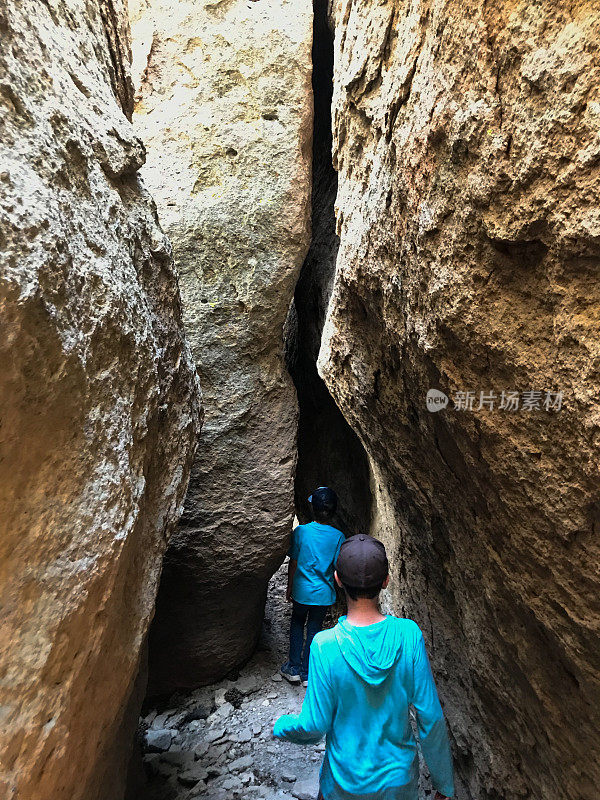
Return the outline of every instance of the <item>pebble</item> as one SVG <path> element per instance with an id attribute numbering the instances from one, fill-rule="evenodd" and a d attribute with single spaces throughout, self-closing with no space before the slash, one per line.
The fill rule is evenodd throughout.
<path id="1" fill-rule="evenodd" d="M 257 677 L 253 675 L 247 675 L 242 677 L 235 683 L 235 687 L 241 694 L 246 695 L 252 694 L 259 690 L 260 686 L 260 683 Z"/>
<path id="2" fill-rule="evenodd" d="M 207 733 L 206 739 L 208 743 L 213 743 L 221 739 L 225 736 L 225 728 L 214 728 Z"/>
<path id="3" fill-rule="evenodd" d="M 234 711 L 234 706 L 228 702 L 224 702 L 218 709 L 215 714 L 222 718 L 226 718 L 231 715 Z"/>
<path id="4" fill-rule="evenodd" d="M 199 759 L 203 757 L 208 751 L 210 746 L 208 741 L 200 741 L 195 747 L 193 751 L 196 758 Z"/>
<path id="5" fill-rule="evenodd" d="M 143 756 L 143 762 L 148 771 L 152 775 L 156 775 L 160 774 L 160 763 L 159 765 L 160 753 L 150 753 Z"/>
<path id="6" fill-rule="evenodd" d="M 148 725 L 149 725 L 153 722 L 157 715 L 157 711 L 153 710 L 144 718 L 144 722 Z"/>
<path id="7" fill-rule="evenodd" d="M 151 727 L 155 729 L 163 729 L 168 719 L 176 713 L 174 710 L 170 710 L 159 715 L 155 715 Z"/>
<path id="8" fill-rule="evenodd" d="M 286 772 L 284 771 L 281 775 L 283 781 L 289 782 L 291 783 L 296 781 L 298 777 L 294 774 L 290 772 Z"/>
<path id="9" fill-rule="evenodd" d="M 145 741 L 146 747 L 149 752 L 162 752 L 168 750 L 172 743 L 174 732 L 170 729 L 161 729 L 155 730 L 151 728 L 145 733 Z"/>
<path id="10" fill-rule="evenodd" d="M 271 692 L 267 694 L 267 698 L 270 699 L 277 699 L 278 695 L 278 694 L 274 692 Z"/>
<path id="11" fill-rule="evenodd" d="M 252 729 L 252 733 L 255 737 L 261 733 L 262 727 L 260 724 L 256 723 L 255 722 L 252 726 L 251 731 Z"/>
<path id="12" fill-rule="evenodd" d="M 271 680 L 275 681 L 276 682 L 281 682 L 283 679 L 282 675 L 280 673 L 276 673 L 271 676 Z"/>
<path id="13" fill-rule="evenodd" d="M 201 781 L 205 781 L 209 774 L 207 770 L 199 765 L 196 766 L 179 774 L 177 778 L 180 783 L 185 786 L 194 786 Z"/>
<path id="14" fill-rule="evenodd" d="M 270 703 L 269 699 L 264 699 L 261 705 L 264 706 L 269 706 L 270 704 Z"/>
<path id="15" fill-rule="evenodd" d="M 194 762 L 194 753 L 189 751 L 174 750 L 160 754 L 160 759 L 162 762 L 181 767 L 190 767 Z"/>
<path id="16" fill-rule="evenodd" d="M 254 760 L 251 755 L 247 755 L 239 758 L 233 761 L 229 764 L 228 768 L 230 772 L 239 772 L 243 770 L 249 769 L 252 765 Z"/>
<path id="17" fill-rule="evenodd" d="M 318 795 L 319 789 L 319 783 L 317 778 L 311 780 L 297 781 L 291 791 L 294 797 L 298 800 L 313 800 Z"/>
<path id="18" fill-rule="evenodd" d="M 209 750 L 207 754 L 207 761 L 214 763 L 220 760 L 223 755 L 229 755 L 229 745 L 225 742 L 223 743 L 218 743 L 217 745 L 213 745 Z"/>
<path id="19" fill-rule="evenodd" d="M 215 704 L 218 706 L 222 706 L 226 702 L 225 695 L 228 690 L 227 688 L 220 688 L 215 693 Z"/>
<path id="20" fill-rule="evenodd" d="M 252 740 L 252 733 L 249 728 L 245 728 L 233 735 L 235 736 L 234 741 L 242 743 L 246 743 Z"/>
<path id="21" fill-rule="evenodd" d="M 221 788 L 228 790 L 232 790 L 239 787 L 240 783 L 238 779 L 233 777 L 229 777 L 231 778 L 227 778 L 220 784 Z"/>

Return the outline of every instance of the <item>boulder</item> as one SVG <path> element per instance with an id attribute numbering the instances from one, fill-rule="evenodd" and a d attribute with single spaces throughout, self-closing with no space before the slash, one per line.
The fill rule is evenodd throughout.
<path id="1" fill-rule="evenodd" d="M 2 728 L 0 734 L 0 796 L 42 800 L 94 800 L 119 797 L 143 691 L 134 686 L 153 605 L 165 543 L 182 508 L 200 417 L 197 379 L 183 333 L 179 296 L 169 245 L 157 223 L 154 205 L 137 177 L 145 153 L 128 120 L 133 101 L 129 77 L 127 23 L 121 0 L 55 0 L 51 3 L 6 0 L 0 9 L 0 340 L 0 528 L 0 643 Z"/>
<path id="2" fill-rule="evenodd" d="M 283 326 L 310 237 L 310 184 L 312 113 L 311 72 L 312 4 L 307 0 L 200 0 L 134 0 L 130 2 L 137 88 L 134 122 L 149 151 L 143 177 L 157 201 L 160 218 L 173 243 L 176 266 L 180 271 L 185 324 L 202 381 L 207 418 L 181 525 L 172 540 L 165 562 L 150 643 L 150 693 L 162 693 L 216 681 L 248 658 L 258 638 L 268 579 L 285 556 L 293 514 L 293 477 L 296 458 L 297 403 L 283 360 Z"/>
<path id="3" fill-rule="evenodd" d="M 375 505 L 372 532 L 387 543 L 393 579 L 387 607 L 417 620 L 425 633 L 452 734 L 459 777 L 459 797 L 593 799 L 600 781 L 598 702 L 600 698 L 598 488 L 599 424 L 597 396 L 600 331 L 599 249 L 600 67 L 596 44 L 600 33 L 598 6 L 491 2 L 415 2 L 400 10 L 394 2 L 336 0 L 335 4 L 334 160 L 339 176 L 337 223 L 340 245 L 319 362 L 320 373 L 369 454 Z M 425 404 L 429 388 L 447 395 L 449 406 L 432 414 Z M 519 409 L 510 411 L 508 392 L 518 392 Z"/>

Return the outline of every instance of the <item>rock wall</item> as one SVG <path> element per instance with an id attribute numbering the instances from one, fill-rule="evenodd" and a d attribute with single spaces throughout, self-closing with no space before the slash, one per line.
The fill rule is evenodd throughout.
<path id="1" fill-rule="evenodd" d="M 136 0 L 130 3 L 138 90 L 134 121 L 150 153 L 143 175 L 158 203 L 160 220 L 170 235 L 181 280 L 185 325 L 201 376 L 207 417 L 182 520 L 166 557 L 150 644 L 150 694 L 217 680 L 249 656 L 258 638 L 268 579 L 285 554 L 293 513 L 293 483 L 297 413 L 295 393 L 283 363 L 283 326 L 310 237 L 310 176 L 312 120 L 311 66 L 312 12 L 310 0 L 200 0 Z"/>
<path id="2" fill-rule="evenodd" d="M 0 4 L 0 346 L 0 605 L 0 796 L 22 800 L 113 800 L 120 795 L 137 709 L 130 705 L 139 656 L 151 615 L 166 538 L 181 509 L 199 425 L 199 388 L 183 334 L 178 293 L 169 245 L 158 226 L 152 202 L 136 176 L 145 154 L 126 116 L 133 106 L 128 61 L 127 21 L 120 0 L 55 0 L 48 2 L 3 0 Z"/>
<path id="3" fill-rule="evenodd" d="M 596 45 L 600 32 L 600 5 L 485 1 L 468 4 L 442 1 L 336 0 L 335 8 L 334 162 L 339 171 L 338 230 L 341 241 L 319 366 L 327 385 L 369 452 L 376 509 L 372 531 L 385 539 L 391 553 L 394 579 L 388 602 L 398 611 L 416 617 L 426 633 L 451 728 L 462 798 L 592 800 L 600 783 L 598 703 L 600 699 L 598 492 L 600 311 L 599 266 L 600 63 Z M 527 395 L 519 394 L 519 410 L 499 409 L 502 391 L 542 391 L 539 410 L 527 410 Z M 452 398 L 446 409 L 429 414 L 424 399 L 430 387 L 443 391 Z M 562 410 L 544 410 L 545 392 L 564 392 Z M 458 410 L 452 399 L 467 390 L 475 394 L 473 410 Z M 497 393 L 494 409 L 479 407 L 480 391 Z"/>

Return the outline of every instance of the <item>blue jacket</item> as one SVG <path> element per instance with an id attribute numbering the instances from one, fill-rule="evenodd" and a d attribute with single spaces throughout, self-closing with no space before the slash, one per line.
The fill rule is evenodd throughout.
<path id="1" fill-rule="evenodd" d="M 344 616 L 334 628 L 317 634 L 311 646 L 308 688 L 300 715 L 284 715 L 275 723 L 274 736 L 300 744 L 313 744 L 326 735 L 326 750 L 321 772 L 321 791 L 327 800 L 418 800 L 418 755 L 409 715 L 409 704 L 415 707 L 421 748 L 429 769 L 434 788 L 449 797 L 454 794 L 452 761 L 445 723 L 420 629 L 414 621 L 387 616 L 382 622 L 363 627 L 350 625 Z"/>

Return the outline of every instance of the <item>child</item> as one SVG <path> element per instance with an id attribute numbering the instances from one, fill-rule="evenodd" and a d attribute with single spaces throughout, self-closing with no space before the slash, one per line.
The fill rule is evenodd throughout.
<path id="1" fill-rule="evenodd" d="M 330 525 L 337 507 L 337 497 L 334 491 L 327 487 L 319 487 L 309 498 L 314 519 L 310 524 L 296 526 L 292 534 L 292 540 L 289 552 L 288 583 L 286 595 L 288 601 L 293 602 L 290 636 L 289 661 L 281 667 L 281 674 L 291 683 L 301 683 L 306 687 L 308 682 L 310 645 L 316 633 L 320 631 L 328 608 L 335 602 L 334 567 L 345 535 Z M 306 623 L 306 641 L 304 641 L 304 629 Z"/>
<path id="2" fill-rule="evenodd" d="M 381 615 L 378 606 L 378 593 L 388 585 L 388 562 L 383 544 L 372 537 L 360 534 L 350 538 L 342 545 L 337 564 L 336 580 L 346 593 L 348 612 L 334 628 L 318 634 L 311 647 L 309 686 L 300 714 L 280 716 L 274 727 L 274 737 L 301 744 L 313 744 L 326 735 L 326 748 L 320 779 L 322 800 L 418 800 L 418 756 L 409 716 L 409 705 L 415 707 L 421 748 L 429 769 L 437 800 L 454 795 L 453 770 L 445 723 L 420 629 L 414 621 Z"/>

